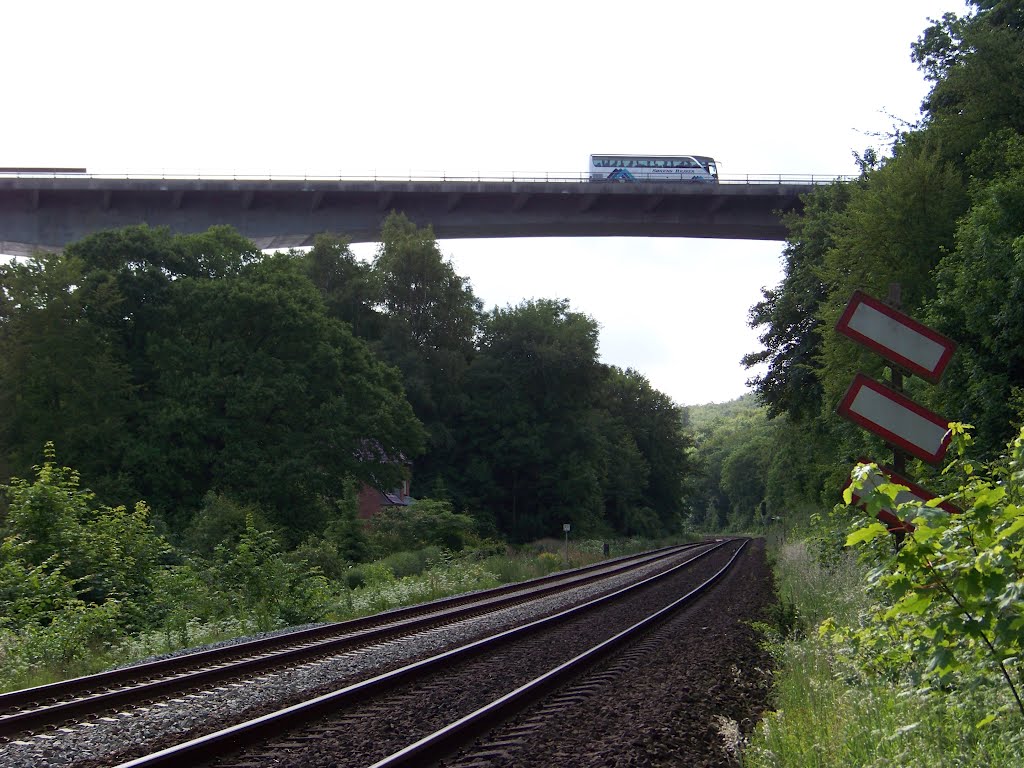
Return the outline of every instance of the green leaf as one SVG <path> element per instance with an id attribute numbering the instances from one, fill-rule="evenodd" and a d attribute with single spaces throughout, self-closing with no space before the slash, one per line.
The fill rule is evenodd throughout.
<path id="1" fill-rule="evenodd" d="M 849 534 L 844 545 L 848 547 L 862 542 L 872 540 L 888 534 L 888 529 L 881 523 L 875 522 L 864 528 L 861 528 Z"/>
<path id="2" fill-rule="evenodd" d="M 1022 515 L 1004 529 L 997 532 L 996 539 L 998 541 L 1008 538 L 1012 536 L 1024 528 L 1024 515 Z"/>
<path id="3" fill-rule="evenodd" d="M 932 603 L 933 595 L 931 592 L 923 590 L 917 590 L 907 595 L 899 604 L 902 612 L 914 614 L 923 614 Z"/>
<path id="4" fill-rule="evenodd" d="M 953 668 L 955 661 L 952 653 L 946 646 L 938 646 L 934 651 L 926 667 L 926 672 L 941 674 Z"/>

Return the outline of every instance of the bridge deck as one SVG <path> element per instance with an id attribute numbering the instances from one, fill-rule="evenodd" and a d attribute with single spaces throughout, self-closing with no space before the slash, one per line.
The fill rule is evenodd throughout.
<path id="1" fill-rule="evenodd" d="M 801 208 L 800 195 L 813 188 L 807 183 L 617 183 L 568 180 L 403 180 L 122 178 L 56 175 L 0 177 L 0 253 L 23 255 L 37 249 L 56 249 L 96 231 L 144 223 L 182 233 L 198 232 L 218 224 L 229 224 L 263 248 L 309 246 L 319 232 L 344 233 L 354 242 L 376 241 L 384 217 L 392 210 L 401 211 L 420 226 L 431 224 L 437 238 L 582 236 L 708 237 L 731 239 L 784 240 L 786 233 L 780 214 Z"/>

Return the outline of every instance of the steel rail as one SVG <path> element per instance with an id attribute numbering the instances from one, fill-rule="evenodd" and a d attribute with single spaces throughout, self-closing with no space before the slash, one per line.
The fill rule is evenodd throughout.
<path id="1" fill-rule="evenodd" d="M 717 551 L 734 540 L 724 540 L 696 556 L 665 571 L 610 593 L 543 618 L 469 643 L 312 699 L 254 719 L 121 764 L 115 768 L 154 768 L 158 766 L 189 766 L 234 752 L 302 725 L 323 715 L 334 714 L 345 707 L 360 703 L 367 698 L 391 691 L 402 685 L 451 664 L 500 646 L 585 613 L 663 579 Z"/>
<path id="2" fill-rule="evenodd" d="M 749 542 L 745 540 L 725 565 L 708 580 L 670 604 L 605 641 L 579 654 L 570 660 L 458 720 L 406 747 L 372 764 L 369 768 L 404 768 L 409 765 L 419 767 L 453 752 L 512 716 L 577 675 L 585 668 L 608 656 L 620 647 L 700 596 L 725 574 Z"/>
<path id="3" fill-rule="evenodd" d="M 483 612 L 489 612 L 586 584 L 668 558 L 699 545 L 690 544 L 602 562 L 569 573 L 564 572 L 528 581 L 395 610 L 391 612 L 220 648 L 208 650 L 0 695 L 0 705 L 24 705 L 63 696 L 67 699 L 36 708 L 22 708 L 0 716 L 0 736 L 7 736 L 63 721 L 105 708 L 148 700 L 154 696 L 210 684 L 250 673 L 331 654 L 391 637 L 422 630 L 430 626 L 456 621 Z M 158 674 L 164 676 L 132 685 L 127 683 Z"/>

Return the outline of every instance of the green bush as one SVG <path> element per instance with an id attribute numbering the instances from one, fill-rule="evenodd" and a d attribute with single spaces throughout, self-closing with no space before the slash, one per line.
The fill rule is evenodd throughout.
<path id="1" fill-rule="evenodd" d="M 420 499 L 410 506 L 385 509 L 371 520 L 372 533 L 371 539 L 375 548 L 381 556 L 405 550 L 415 550 L 430 546 L 440 546 L 455 552 L 461 551 L 473 534 L 475 527 L 474 521 L 468 515 L 454 513 L 450 503 L 428 499 Z"/>
<path id="2" fill-rule="evenodd" d="M 940 689 L 1005 686 L 1012 696 L 1019 716 L 1024 719 L 1024 498 L 1024 430 L 1009 444 L 1007 455 L 983 472 L 965 457 L 970 438 L 965 425 L 952 424 L 953 448 L 959 459 L 948 468 L 961 473 L 960 489 L 950 497 L 964 512 L 952 515 L 937 507 L 939 500 L 923 505 L 910 502 L 896 506 L 895 497 L 902 487 L 887 482 L 873 488 L 862 487 L 874 476 L 868 467 L 860 466 L 853 473 L 853 488 L 860 487 L 867 510 L 847 538 L 847 545 L 860 547 L 872 566 L 868 576 L 869 589 L 876 600 L 871 621 L 858 628 L 827 626 L 839 645 L 866 669 L 898 679 L 909 672 L 913 685 L 927 684 Z M 893 508 L 906 521 L 900 546 L 894 550 L 888 529 L 874 518 L 881 507 Z M 1001 710 L 988 713 L 983 723 L 1006 713 Z M 850 503 L 852 490 L 846 490 L 845 500 Z"/>
<path id="3" fill-rule="evenodd" d="M 362 568 L 359 566 L 351 566 L 345 573 L 345 583 L 348 589 L 353 590 L 366 585 L 366 578 Z"/>
<path id="4" fill-rule="evenodd" d="M 256 528 L 250 516 L 246 522 L 246 528 L 235 547 L 217 546 L 215 553 L 217 559 L 215 567 L 219 582 L 233 597 L 246 616 L 251 616 L 261 630 L 316 620 L 323 617 L 332 598 L 327 581 L 317 569 L 290 562 L 284 557 L 273 534 Z"/>
<path id="5" fill-rule="evenodd" d="M 336 543 L 324 537 L 310 536 L 293 550 L 285 554 L 286 561 L 298 566 L 318 569 L 328 580 L 336 581 L 344 578 L 351 563 L 340 551 Z"/>
<path id="6" fill-rule="evenodd" d="M 396 578 L 417 575 L 423 572 L 427 566 L 427 559 L 422 550 L 413 552 L 409 551 L 396 552 L 384 558 L 381 562 L 388 567 Z"/>
<path id="7" fill-rule="evenodd" d="M 541 572 L 546 574 L 557 571 L 564 567 L 564 561 L 562 557 L 552 552 L 543 552 L 537 555 L 536 560 L 541 568 Z"/>
<path id="8" fill-rule="evenodd" d="M 48 442 L 44 450 L 44 465 L 35 467 L 36 479 L 32 482 L 17 478 L 0 488 L 9 499 L 7 518 L 10 533 L 18 543 L 18 557 L 28 569 L 39 569 L 43 572 L 61 571 L 70 581 L 77 596 L 87 605 L 101 605 L 110 600 L 120 601 L 119 618 L 126 627 L 146 626 L 154 621 L 148 609 L 154 580 L 161 558 L 171 550 L 166 541 L 156 533 L 150 521 L 150 509 L 141 501 L 132 508 L 95 505 L 92 491 L 80 488 L 80 475 L 70 468 L 57 466 L 54 445 Z"/>
<path id="9" fill-rule="evenodd" d="M 22 624 L 16 632 L 0 628 L 0 688 L 17 687 L 40 666 L 46 667 L 41 682 L 49 682 L 52 674 L 62 676 L 79 673 L 79 663 L 102 652 L 119 638 L 121 604 L 111 599 L 99 605 L 75 600 L 62 606 L 61 610 Z"/>
<path id="10" fill-rule="evenodd" d="M 272 530 L 272 526 L 266 520 L 263 514 L 255 505 L 239 503 L 227 496 L 211 491 L 204 496 L 201 507 L 197 510 L 184 533 L 184 543 L 189 550 L 205 558 L 212 557 L 217 547 L 223 545 L 232 546 L 237 543 L 246 530 L 247 522 L 250 518 L 258 530 Z"/>
<path id="11" fill-rule="evenodd" d="M 193 629 L 198 624 L 206 624 L 225 620 L 231 615 L 235 607 L 232 596 L 224 591 L 215 570 L 201 561 L 187 560 L 183 563 L 162 569 L 155 582 L 154 601 L 154 610 L 159 617 L 161 630 L 168 649 L 188 645 L 194 634 Z"/>
<path id="12" fill-rule="evenodd" d="M 495 556 L 506 556 L 509 548 L 506 542 L 500 540 L 488 538 L 484 538 L 477 541 L 469 547 L 467 553 L 476 559 L 483 560 Z"/>

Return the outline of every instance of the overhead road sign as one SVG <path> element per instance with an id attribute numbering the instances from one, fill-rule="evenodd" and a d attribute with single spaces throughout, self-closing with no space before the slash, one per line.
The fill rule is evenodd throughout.
<path id="1" fill-rule="evenodd" d="M 860 291 L 856 291 L 845 309 L 836 326 L 836 330 L 876 352 L 886 359 L 930 382 L 937 383 L 956 348 L 955 342 L 900 312 Z"/>
<path id="2" fill-rule="evenodd" d="M 908 490 L 901 490 L 896 494 L 895 505 L 911 502 L 923 505 L 930 500 L 939 497 L 885 465 L 877 465 L 877 469 L 869 469 L 862 489 L 851 491 L 854 505 L 863 506 L 861 499 L 867 490 L 885 483 L 892 483 L 902 486 L 906 486 Z M 883 508 L 878 514 L 878 518 L 887 525 L 908 526 L 889 508 Z M 961 514 L 963 510 L 950 502 L 944 501 L 938 504 L 938 508 L 950 514 Z M 873 463 L 862 457 L 859 463 L 867 465 Z M 847 488 L 851 481 L 846 484 Z"/>
<path id="3" fill-rule="evenodd" d="M 839 415 L 880 436 L 893 445 L 929 463 L 939 464 L 945 455 L 950 439 L 947 420 L 921 406 L 902 394 L 862 374 L 857 374 L 838 408 Z"/>

